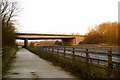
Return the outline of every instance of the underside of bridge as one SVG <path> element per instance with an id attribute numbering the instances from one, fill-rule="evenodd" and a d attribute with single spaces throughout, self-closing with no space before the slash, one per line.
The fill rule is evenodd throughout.
<path id="1" fill-rule="evenodd" d="M 75 39 L 62 39 L 63 45 L 66 46 L 70 46 L 77 45 L 75 43 Z M 26 48 L 28 45 L 28 40 L 30 39 L 23 39 L 24 41 L 24 46 L 22 47 Z"/>
<path id="2" fill-rule="evenodd" d="M 71 46 L 76 45 L 75 40 L 76 39 L 62 39 L 63 45 L 67 46 Z"/>

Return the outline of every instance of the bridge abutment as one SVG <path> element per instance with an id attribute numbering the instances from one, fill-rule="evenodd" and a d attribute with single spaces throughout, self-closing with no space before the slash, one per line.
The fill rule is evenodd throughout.
<path id="1" fill-rule="evenodd" d="M 63 45 L 66 46 L 72 46 L 76 45 L 75 39 L 62 39 Z"/>

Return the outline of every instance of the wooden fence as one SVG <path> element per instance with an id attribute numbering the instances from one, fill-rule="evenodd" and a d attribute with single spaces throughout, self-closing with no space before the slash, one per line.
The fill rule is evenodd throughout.
<path id="1" fill-rule="evenodd" d="M 100 49 L 99 50 L 98 52 L 97 50 L 95 51 L 89 51 L 92 49 L 89 48 L 80 48 L 74 47 L 60 46 L 43 46 L 41 47 L 44 52 L 48 52 L 49 54 L 49 52 L 59 54 L 57 55 L 62 55 L 66 58 L 69 58 L 75 60 L 79 58 L 86 60 L 87 63 L 94 62 L 96 63 L 94 64 L 100 64 L 100 61 L 102 63 L 103 61 L 105 65 L 106 62 L 106 66 L 107 65 L 109 69 L 114 69 L 112 68 L 116 69 L 120 67 L 120 60 L 119 62 L 120 58 L 120 54 L 118 53 L 114 54 L 112 53 L 112 49 L 109 49 L 108 51 L 108 49 L 102 52 L 100 52 L 100 50 L 102 51 L 104 49 Z M 107 58 L 105 59 L 100 59 L 96 57 L 97 58 L 93 57 L 90 57 L 90 55 L 94 55 L 103 56 Z M 81 54 L 85 54 L 85 56 L 78 55 Z M 114 58 L 115 58 L 117 59 L 113 61 Z M 95 49 L 94 47 L 93 50 L 95 50 Z M 78 54 L 76 54 L 77 52 Z M 67 53 L 68 52 L 70 53 Z"/>

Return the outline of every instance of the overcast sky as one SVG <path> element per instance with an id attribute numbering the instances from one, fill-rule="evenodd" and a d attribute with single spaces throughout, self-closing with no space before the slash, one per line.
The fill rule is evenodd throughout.
<path id="1" fill-rule="evenodd" d="M 87 31 L 88 27 L 91 27 L 98 24 L 109 21 L 114 22 L 114 21 L 118 21 L 118 1 L 120 0 L 19 0 L 20 4 L 23 9 L 20 13 L 18 23 L 19 21 L 19 32 L 37 33 L 72 33 L 76 33 L 85 34 Z"/>

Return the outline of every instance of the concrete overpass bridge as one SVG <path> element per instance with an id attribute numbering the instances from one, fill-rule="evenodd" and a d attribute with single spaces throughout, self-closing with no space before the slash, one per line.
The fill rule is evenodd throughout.
<path id="1" fill-rule="evenodd" d="M 24 47 L 27 47 L 28 45 L 28 40 L 39 40 L 43 39 L 41 40 L 50 39 L 61 39 L 63 43 L 63 45 L 70 46 L 74 45 L 78 45 L 79 43 L 79 42 L 83 41 L 85 36 L 75 35 L 70 35 L 56 34 L 37 34 L 33 33 L 35 34 L 31 33 L 16 33 L 17 37 L 15 38 L 18 39 L 24 40 Z"/>

